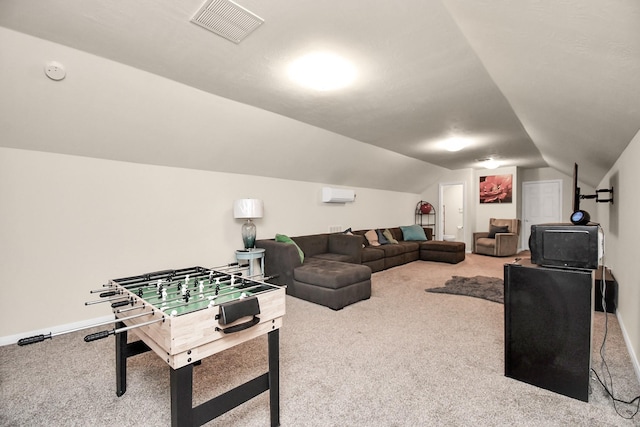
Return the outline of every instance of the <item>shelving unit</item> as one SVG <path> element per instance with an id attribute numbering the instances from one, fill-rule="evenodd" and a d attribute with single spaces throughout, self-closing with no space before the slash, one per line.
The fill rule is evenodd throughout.
<path id="1" fill-rule="evenodd" d="M 415 210 L 415 223 L 420 225 L 424 227 L 428 227 L 432 228 L 434 238 L 436 235 L 436 210 L 434 206 L 430 203 L 426 201 L 421 201 L 417 203 Z"/>

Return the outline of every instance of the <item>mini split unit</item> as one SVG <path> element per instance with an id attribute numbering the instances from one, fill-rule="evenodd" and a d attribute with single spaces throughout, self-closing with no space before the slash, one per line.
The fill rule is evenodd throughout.
<path id="1" fill-rule="evenodd" d="M 323 187 L 322 192 L 322 202 L 327 203 L 339 203 L 354 202 L 356 196 L 354 190 L 344 189 L 340 189 L 325 187 Z"/>

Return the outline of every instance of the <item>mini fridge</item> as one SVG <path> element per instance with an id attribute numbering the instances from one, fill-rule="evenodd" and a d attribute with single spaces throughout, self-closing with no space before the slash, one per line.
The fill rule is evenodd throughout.
<path id="1" fill-rule="evenodd" d="M 591 270 L 582 270 L 545 267 L 525 263 L 521 264 L 508 264 L 504 265 L 505 301 L 505 376 L 584 401 L 588 402 L 591 359 L 593 292 L 594 281 Z"/>

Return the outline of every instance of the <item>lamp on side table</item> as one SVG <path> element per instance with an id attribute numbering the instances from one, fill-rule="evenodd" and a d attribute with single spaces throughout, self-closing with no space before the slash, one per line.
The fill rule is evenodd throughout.
<path id="1" fill-rule="evenodd" d="M 246 219 L 246 222 L 242 226 L 242 237 L 245 249 L 249 250 L 255 247 L 256 233 L 256 227 L 252 220 L 252 219 L 261 218 L 263 217 L 263 202 L 259 199 L 239 199 L 234 201 L 233 212 L 234 214 L 234 218 L 241 219 Z"/>

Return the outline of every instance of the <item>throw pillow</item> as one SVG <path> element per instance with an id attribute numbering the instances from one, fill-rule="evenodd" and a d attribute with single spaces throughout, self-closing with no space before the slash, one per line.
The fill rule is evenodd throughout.
<path id="1" fill-rule="evenodd" d="M 350 228 L 349 228 L 345 230 L 344 229 L 343 234 L 348 235 L 353 235 L 352 229 Z"/>
<path id="2" fill-rule="evenodd" d="M 378 238 L 378 240 L 381 245 L 385 245 L 390 243 L 386 238 L 383 233 L 382 230 L 378 229 L 376 229 L 376 233 Z"/>
<path id="3" fill-rule="evenodd" d="M 423 228 L 419 224 L 415 224 L 410 226 L 402 226 L 400 227 L 402 231 L 403 235 L 403 239 L 406 241 L 427 241 L 426 235 Z"/>
<path id="4" fill-rule="evenodd" d="M 275 239 L 276 242 L 280 242 L 288 244 L 293 244 L 296 248 L 298 252 L 300 259 L 301 263 L 304 262 L 304 254 L 303 252 L 297 244 L 289 237 L 285 235 L 280 234 L 276 234 Z"/>
<path id="5" fill-rule="evenodd" d="M 398 244 L 398 242 L 393 236 L 393 235 L 389 229 L 385 229 L 383 232 L 383 234 L 386 238 L 389 243 L 394 244 Z"/>
<path id="6" fill-rule="evenodd" d="M 494 239 L 496 234 L 499 233 L 509 233 L 508 226 L 500 226 L 490 225 L 490 227 L 488 237 Z"/>
<path id="7" fill-rule="evenodd" d="M 379 243 L 377 234 L 375 230 L 370 230 L 365 233 L 365 237 L 367 240 L 370 246 L 380 246 L 380 243 Z"/>

